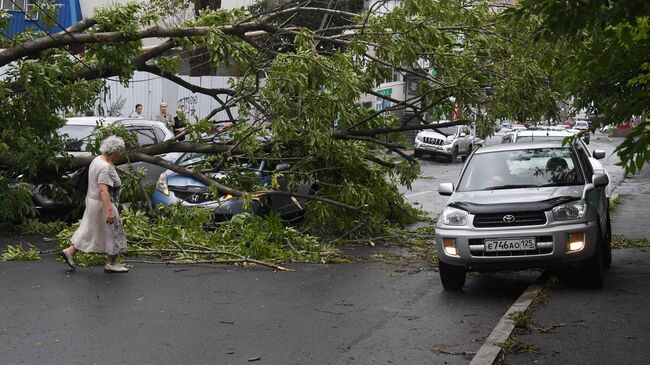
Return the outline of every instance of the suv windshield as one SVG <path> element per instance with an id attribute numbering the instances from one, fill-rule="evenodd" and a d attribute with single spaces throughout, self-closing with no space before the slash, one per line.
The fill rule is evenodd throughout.
<path id="1" fill-rule="evenodd" d="M 520 150 L 492 152 L 474 155 L 468 164 L 459 184 L 458 191 L 470 191 L 541 187 L 576 185 L 584 185 L 584 179 L 576 161 L 576 156 L 570 148 L 536 148 Z"/>
<path id="2" fill-rule="evenodd" d="M 446 136 L 448 136 L 456 134 L 457 130 L 457 127 L 455 126 L 452 126 L 448 127 L 436 128 L 435 131 L 437 131 L 442 134 Z"/>

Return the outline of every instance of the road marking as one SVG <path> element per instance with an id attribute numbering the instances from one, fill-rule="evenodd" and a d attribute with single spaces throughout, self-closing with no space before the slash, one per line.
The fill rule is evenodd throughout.
<path id="1" fill-rule="evenodd" d="M 527 288 L 501 318 L 484 343 L 478 351 L 470 363 L 470 365 L 492 365 L 495 361 L 502 350 L 501 345 L 508 339 L 514 328 L 514 323 L 510 317 L 512 313 L 519 311 L 525 312 L 535 298 L 544 287 L 540 284 L 536 281 Z"/>
<path id="2" fill-rule="evenodd" d="M 404 196 L 408 199 L 409 199 L 416 196 L 431 193 L 435 193 L 435 191 L 423 191 L 425 192 L 421 192 L 408 195 Z"/>

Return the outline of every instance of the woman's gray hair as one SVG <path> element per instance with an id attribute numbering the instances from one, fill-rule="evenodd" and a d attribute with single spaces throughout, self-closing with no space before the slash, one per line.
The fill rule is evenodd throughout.
<path id="1" fill-rule="evenodd" d="M 113 135 L 108 137 L 101 142 L 99 150 L 101 154 L 105 155 L 109 155 L 115 152 L 120 152 L 125 150 L 125 143 L 123 139 L 119 137 Z"/>

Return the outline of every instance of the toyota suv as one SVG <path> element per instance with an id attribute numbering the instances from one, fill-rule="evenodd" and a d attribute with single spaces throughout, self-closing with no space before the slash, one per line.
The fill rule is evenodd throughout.
<path id="1" fill-rule="evenodd" d="M 462 156 L 463 160 L 471 153 L 474 148 L 473 143 L 475 139 L 474 134 L 471 127 L 464 125 L 441 127 L 434 130 L 424 130 L 419 132 L 415 138 L 414 147 L 414 156 L 420 158 L 426 153 L 433 156 L 443 156 L 450 162 L 455 161 L 458 156 Z M 440 123 L 445 123 L 449 121 L 441 121 Z"/>
<path id="2" fill-rule="evenodd" d="M 611 234 L 608 205 L 604 190 L 609 182 L 607 175 L 594 172 L 583 144 L 573 141 L 563 145 L 561 140 L 537 142 L 495 145 L 481 148 L 472 154 L 463 168 L 458 184 L 445 183 L 439 184 L 439 193 L 450 197 L 437 222 L 435 240 L 439 255 L 439 274 L 445 290 L 460 290 L 465 285 L 466 271 L 482 271 L 554 267 L 561 269 L 566 278 L 596 287 L 602 286 L 604 271 L 611 263 Z"/>

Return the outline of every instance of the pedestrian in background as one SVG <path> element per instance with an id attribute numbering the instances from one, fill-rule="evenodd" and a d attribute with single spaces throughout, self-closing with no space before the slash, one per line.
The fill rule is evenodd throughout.
<path id="1" fill-rule="evenodd" d="M 173 133 L 174 131 L 174 121 L 171 115 L 167 112 L 168 106 L 168 105 L 165 101 L 160 104 L 160 113 L 156 116 L 156 120 L 161 122 L 165 124 L 169 130 Z"/>
<path id="2" fill-rule="evenodd" d="M 104 271 L 110 273 L 119 273 L 128 272 L 128 268 L 117 262 L 118 255 L 127 252 L 127 241 L 123 226 L 118 213 L 119 196 L 121 187 L 121 181 L 117 173 L 114 163 L 125 149 L 125 143 L 121 138 L 114 136 L 109 136 L 101 142 L 100 149 L 101 155 L 94 158 L 88 169 L 88 187 L 85 200 L 85 209 L 80 225 L 71 238 L 69 247 L 60 253 L 64 260 L 74 271 L 76 267 L 73 258 L 77 251 L 106 254 Z"/>
<path id="3" fill-rule="evenodd" d="M 143 119 L 144 119 L 143 111 L 143 107 L 142 104 L 136 104 L 135 106 L 135 110 L 129 116 L 130 118 Z"/>

